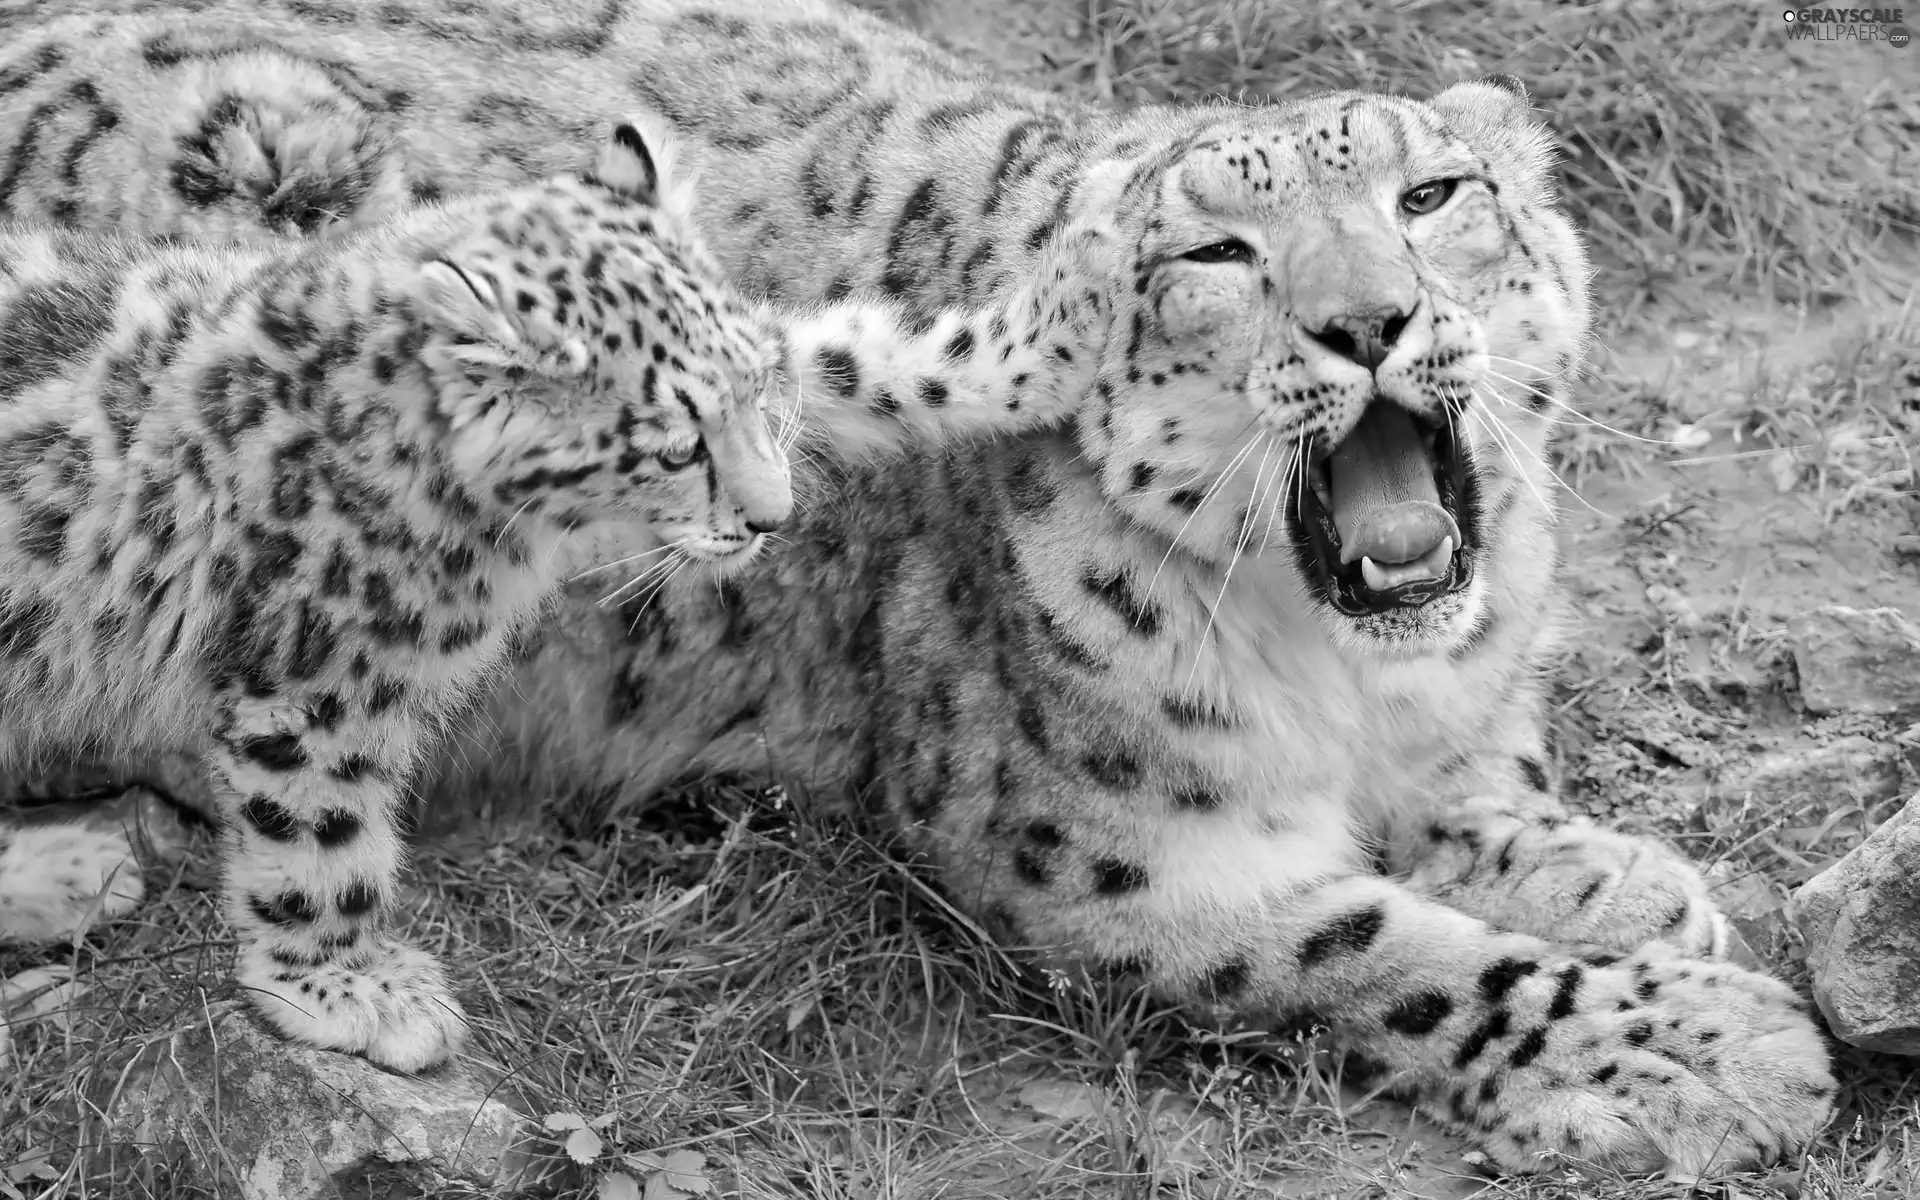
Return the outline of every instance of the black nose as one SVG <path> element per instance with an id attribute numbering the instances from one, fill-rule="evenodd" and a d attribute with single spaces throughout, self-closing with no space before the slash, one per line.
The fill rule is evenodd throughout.
<path id="1" fill-rule="evenodd" d="M 1331 318 L 1321 330 L 1308 331 L 1320 343 L 1341 356 L 1371 370 L 1376 370 L 1391 352 L 1407 325 L 1410 315 L 1396 308 L 1345 314 Z"/>

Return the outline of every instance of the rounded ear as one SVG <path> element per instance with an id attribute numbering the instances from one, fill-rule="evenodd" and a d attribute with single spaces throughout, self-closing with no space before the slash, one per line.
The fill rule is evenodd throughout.
<path id="1" fill-rule="evenodd" d="M 595 174 L 599 181 L 612 190 L 649 206 L 656 204 L 660 188 L 660 170 L 644 136 L 634 124 L 624 122 L 615 124 L 609 137 L 601 148 Z"/>
<path id="2" fill-rule="evenodd" d="M 679 146 L 669 124 L 651 113 L 637 112 L 614 123 L 607 138 L 602 142 L 594 169 L 595 180 L 612 191 L 647 206 L 677 212 L 692 211 L 691 180 L 681 179 L 678 174 Z"/>
<path id="3" fill-rule="evenodd" d="M 1521 100 L 1531 104 L 1529 92 L 1524 82 L 1511 74 L 1500 73 L 1484 77 L 1478 82 L 1511 92 Z"/>
<path id="4" fill-rule="evenodd" d="M 1430 103 L 1451 121 L 1467 128 L 1496 127 L 1530 121 L 1533 108 L 1525 85 L 1511 75 L 1493 75 L 1481 79 L 1454 84 L 1435 96 Z"/>
<path id="5" fill-rule="evenodd" d="M 1536 115 L 1523 85 L 1511 76 L 1499 75 L 1480 80 L 1458 83 L 1442 91 L 1429 102 L 1453 133 L 1495 165 L 1504 181 L 1535 191 L 1546 186 L 1554 156 L 1554 140 Z"/>

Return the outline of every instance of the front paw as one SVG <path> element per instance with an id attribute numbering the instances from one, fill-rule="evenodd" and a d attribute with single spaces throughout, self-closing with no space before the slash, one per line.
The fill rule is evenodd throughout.
<path id="1" fill-rule="evenodd" d="M 289 965 L 289 954 L 277 960 L 257 944 L 241 953 L 238 978 L 266 1019 L 290 1039 L 322 1048 L 360 1054 L 381 1065 L 412 1074 L 449 1060 L 463 1044 L 468 1030 L 462 1009 L 448 987 L 442 967 L 430 954 L 401 942 L 385 941 L 356 958 L 313 965 Z"/>
<path id="2" fill-rule="evenodd" d="M 1832 1114 L 1835 1084 L 1825 1043 L 1805 1008 L 1784 984 L 1732 965 L 1685 958 L 1656 947 L 1609 968 L 1571 963 L 1518 980 L 1506 1005 L 1489 1014 L 1480 1030 L 1497 1024 L 1497 1037 L 1469 1036 L 1460 1053 L 1467 1068 L 1435 1110 L 1477 1132 L 1493 1160 L 1508 1171 L 1532 1171 L 1565 1158 L 1630 1170 L 1664 1170 L 1676 1179 L 1764 1164 L 1793 1154 L 1817 1134 Z M 1501 1018 L 1542 1005 L 1537 1022 Z"/>
<path id="3" fill-rule="evenodd" d="M 1700 870 L 1676 851 L 1655 839 L 1607 830 L 1581 820 L 1550 824 L 1516 821 L 1490 827 L 1482 820 L 1439 821 L 1429 830 L 1433 848 L 1408 877 L 1409 886 L 1500 928 L 1562 943 L 1589 944 L 1627 953 L 1658 942 L 1688 955 L 1715 958 L 1725 955 L 1729 939 L 1728 922 L 1715 906 Z"/>

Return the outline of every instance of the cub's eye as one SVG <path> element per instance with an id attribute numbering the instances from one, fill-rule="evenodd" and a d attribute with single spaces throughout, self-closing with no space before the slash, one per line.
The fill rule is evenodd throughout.
<path id="1" fill-rule="evenodd" d="M 1444 205 L 1456 191 L 1459 181 L 1454 179 L 1444 179 L 1427 182 L 1406 191 L 1400 198 L 1400 206 L 1403 212 L 1416 216 L 1430 214 Z"/>
<path id="2" fill-rule="evenodd" d="M 1245 242 L 1237 238 L 1228 238 L 1192 249 L 1180 256 L 1182 260 L 1205 264 L 1230 263 L 1252 263 L 1255 257 L 1253 249 Z"/>
<path id="3" fill-rule="evenodd" d="M 695 441 L 685 446 L 662 451 L 655 456 L 664 468 L 670 471 L 677 471 L 686 468 L 697 458 L 701 443 Z"/>

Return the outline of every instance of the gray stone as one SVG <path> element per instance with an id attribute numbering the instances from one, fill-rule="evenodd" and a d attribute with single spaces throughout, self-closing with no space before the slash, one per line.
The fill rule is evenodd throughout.
<path id="1" fill-rule="evenodd" d="M 1891 1053 L 1920 1055 L 1920 800 L 1912 800 L 1853 851 L 1800 888 L 1792 900 L 1791 917 L 1807 943 L 1814 998 L 1835 1036 L 1856 1046 Z"/>
<path id="2" fill-rule="evenodd" d="M 357 1057 L 293 1046 L 271 1032 L 242 1004 L 227 1001 L 187 1029 L 140 1053 L 117 1094 L 107 1099 L 106 1152 L 124 1166 L 128 1153 L 180 1168 L 216 1191 L 255 1200 L 302 1200 L 366 1193 L 368 1179 L 394 1182 L 411 1194 L 438 1189 L 454 1181 L 485 1187 L 532 1183 L 537 1178 L 537 1123 L 520 1115 L 456 1066 L 417 1077 L 389 1073 Z"/>
<path id="3" fill-rule="evenodd" d="M 1920 710 L 1920 630 L 1896 608 L 1861 610 L 1840 606 L 1827 606 L 1797 616 L 1787 624 L 1799 676 L 1801 695 L 1808 709 L 1814 713 L 1852 712 L 1884 714 Z"/>
<path id="4" fill-rule="evenodd" d="M 1714 790 L 1719 796 L 1750 800 L 1756 807 L 1783 812 L 1796 811 L 1810 802 L 1829 808 L 1844 798 L 1866 806 L 1897 796 L 1903 784 L 1901 748 L 1860 735 L 1847 735 L 1822 745 L 1781 749 L 1736 762 L 1718 772 Z"/>

